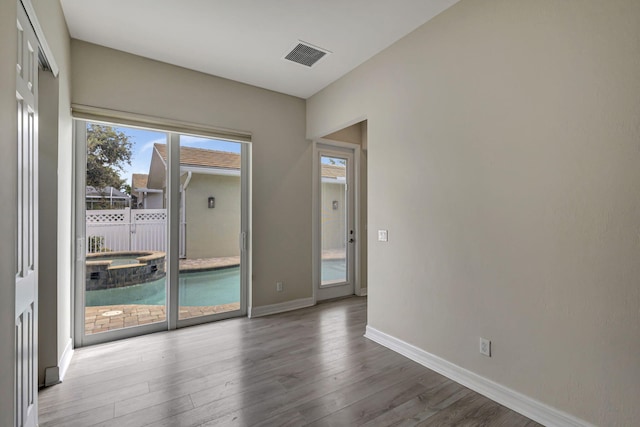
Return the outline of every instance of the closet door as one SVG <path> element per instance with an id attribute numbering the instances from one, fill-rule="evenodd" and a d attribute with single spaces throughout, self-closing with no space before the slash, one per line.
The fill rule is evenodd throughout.
<path id="1" fill-rule="evenodd" d="M 17 200 L 16 208 L 18 212 L 16 228 L 17 232 L 16 262 L 15 337 L 15 355 L 16 359 L 15 378 L 15 426 L 37 426 L 37 326 L 38 276 L 37 272 L 38 236 L 37 219 L 38 205 L 37 171 L 38 133 L 37 113 L 38 43 L 37 39 L 21 3 L 18 1 L 17 33 L 18 41 L 16 92 L 18 127 L 16 143 L 18 155 Z"/>

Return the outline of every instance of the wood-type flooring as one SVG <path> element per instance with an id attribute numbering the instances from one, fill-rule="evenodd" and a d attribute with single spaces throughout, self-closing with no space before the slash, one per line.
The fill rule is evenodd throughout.
<path id="1" fill-rule="evenodd" d="M 253 319 L 239 318 L 77 349 L 63 383 L 41 390 L 39 394 L 39 423 L 41 427 L 136 426 L 359 426 L 491 426 L 532 427 L 538 424 L 414 362 L 363 337 L 366 323 L 366 298 L 353 297 L 286 313 Z"/>

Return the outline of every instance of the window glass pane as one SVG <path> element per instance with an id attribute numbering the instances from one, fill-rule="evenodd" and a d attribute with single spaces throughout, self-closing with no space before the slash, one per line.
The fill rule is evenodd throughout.
<path id="1" fill-rule="evenodd" d="M 166 232 L 167 227 L 166 194 L 167 171 L 166 166 L 166 134 L 153 131 L 92 123 L 87 123 L 87 161 L 85 199 L 86 245 L 85 320 L 85 334 L 89 335 L 113 330 L 164 321 L 166 317 Z"/>
<path id="2" fill-rule="evenodd" d="M 346 264 L 347 252 L 347 213 L 346 180 L 347 163 L 346 159 L 335 157 L 321 156 L 321 233 L 322 247 L 321 270 L 321 286 L 347 282 L 347 268 Z"/>
<path id="3" fill-rule="evenodd" d="M 180 261 L 179 284 L 179 320 L 239 310 L 240 306 L 240 256 L 239 237 L 241 229 L 241 143 L 181 135 L 180 140 Z"/>

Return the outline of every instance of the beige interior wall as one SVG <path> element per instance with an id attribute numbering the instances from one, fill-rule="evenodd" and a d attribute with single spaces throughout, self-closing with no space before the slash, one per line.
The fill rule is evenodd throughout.
<path id="1" fill-rule="evenodd" d="M 38 108 L 39 126 L 39 237 L 39 267 L 40 273 L 38 283 L 40 304 L 38 313 L 39 317 L 38 331 L 40 338 L 38 349 L 39 384 L 43 385 L 45 368 L 57 366 L 59 361 L 57 340 L 58 332 L 57 318 L 58 314 L 58 254 L 57 250 L 58 228 L 58 213 L 56 207 L 58 203 L 58 185 L 57 181 L 58 155 L 59 80 L 50 73 L 41 71 L 39 75 L 39 104 Z"/>
<path id="2" fill-rule="evenodd" d="M 362 141 L 362 131 L 360 122 L 352 125 L 339 130 L 335 132 L 329 134 L 323 137 L 330 140 L 346 142 L 360 145 Z"/>
<path id="3" fill-rule="evenodd" d="M 40 94 L 40 109 L 47 119 L 46 126 L 41 125 L 40 141 L 41 151 L 39 174 L 39 181 L 42 185 L 40 199 L 40 229 L 43 233 L 39 240 L 40 264 L 39 289 L 40 323 L 43 332 L 39 335 L 39 354 L 43 358 L 39 360 L 40 382 L 42 384 L 44 368 L 59 366 L 64 351 L 71 344 L 71 273 L 72 267 L 71 244 L 72 190 L 72 158 L 70 102 L 70 38 L 62 10 L 59 2 L 46 0 L 31 0 L 47 40 L 59 69 L 59 75 L 55 80 L 50 73 L 45 76 L 41 88 L 47 91 Z M 56 328 L 56 334 L 47 333 L 51 328 Z M 45 99 L 46 95 L 54 99 Z"/>
<path id="4" fill-rule="evenodd" d="M 241 184 L 239 176 L 206 175 L 194 173 L 186 191 L 186 217 L 187 225 L 186 254 L 188 259 L 239 256 L 239 240 L 241 213 Z M 215 208 L 208 208 L 208 196 L 215 196 Z"/>
<path id="5" fill-rule="evenodd" d="M 17 212 L 15 208 L 17 201 L 17 161 L 17 152 L 15 140 L 17 134 L 16 81 L 16 67 L 12 59 L 17 57 L 16 20 L 16 0 L 0 0 L 0 58 L 4 58 L 0 63 L 0 141 L 2 141 L 2 167 L 0 167 L 0 179 L 3 184 L 0 188 L 0 197 L 4 202 L 0 204 L 0 237 L 0 282 L 4 285 L 0 286 L 0 425 L 13 425 L 14 379 L 15 357 L 14 351 L 15 303 L 15 267 L 16 230 Z"/>
<path id="6" fill-rule="evenodd" d="M 312 296 L 311 275 L 311 194 L 309 187 L 311 180 L 312 146 L 305 138 L 305 102 L 301 99 L 192 71 L 84 42 L 72 40 L 72 60 L 73 102 L 93 106 L 252 132 L 252 227 L 253 263 L 252 306 L 257 307 Z M 284 292 L 276 292 L 276 281 L 285 282 Z"/>
<path id="7" fill-rule="evenodd" d="M 640 285 L 640 197 L 640 25 L 640 3 L 634 0 L 569 0 L 563 1 L 463 0 L 307 101 L 308 137 L 321 136 L 358 117 L 368 117 L 369 205 L 369 325 L 482 376 L 596 425 L 618 426 L 635 425 L 640 417 L 640 363 Z M 493 340 L 493 358 L 478 354 L 478 336 Z M 387 244 L 376 240 L 376 229 L 389 229 Z"/>

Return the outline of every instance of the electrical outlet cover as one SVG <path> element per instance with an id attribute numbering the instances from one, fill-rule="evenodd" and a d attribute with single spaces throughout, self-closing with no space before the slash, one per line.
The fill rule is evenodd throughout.
<path id="1" fill-rule="evenodd" d="M 480 338 L 480 353 L 486 356 L 491 357 L 491 341 L 485 338 L 481 337 Z"/>

